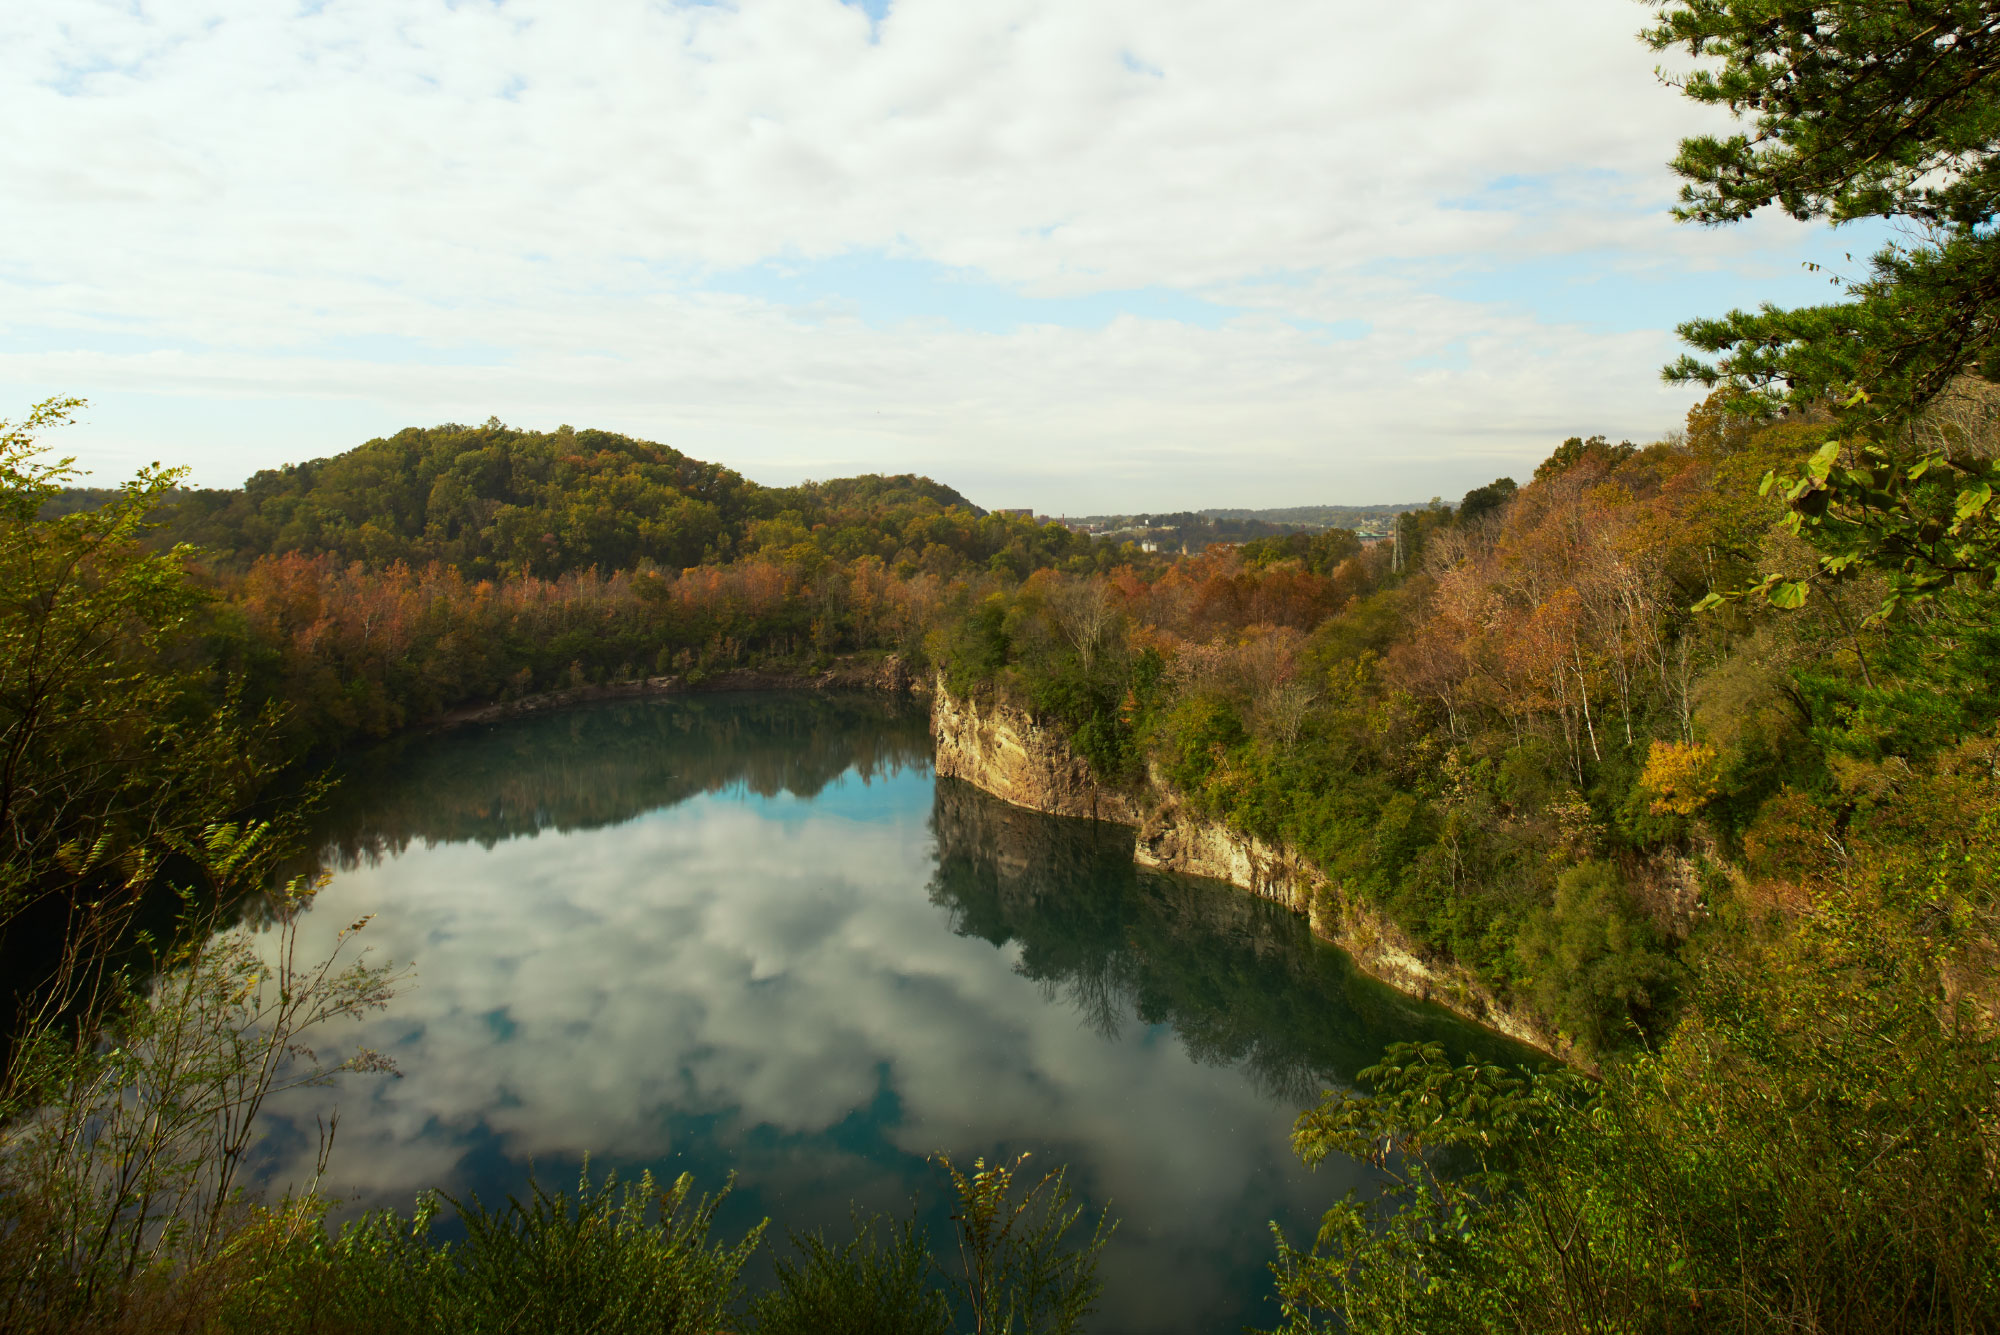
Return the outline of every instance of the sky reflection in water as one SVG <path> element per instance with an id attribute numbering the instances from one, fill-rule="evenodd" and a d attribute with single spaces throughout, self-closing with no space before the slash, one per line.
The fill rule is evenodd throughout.
<path id="1" fill-rule="evenodd" d="M 309 916 L 308 950 L 363 913 L 376 954 L 416 965 L 414 984 L 359 1037 L 396 1058 L 403 1078 L 346 1083 L 329 1187 L 355 1204 L 406 1204 L 424 1185 L 496 1199 L 524 1189 L 530 1166 L 545 1183 L 572 1182 L 585 1152 L 596 1169 L 692 1171 L 705 1188 L 739 1175 L 721 1221 L 735 1231 L 769 1214 L 783 1227 L 845 1226 L 850 1204 L 903 1214 L 916 1193 L 929 1220 L 943 1223 L 938 1173 L 924 1158 L 1033 1149 L 1042 1163 L 1068 1162 L 1083 1193 L 1123 1220 L 1105 1261 L 1100 1331 L 1215 1331 L 1268 1321 L 1269 1219 L 1304 1234 L 1328 1201 L 1362 1178 L 1352 1164 L 1305 1173 L 1286 1147 L 1295 1110 L 1405 1037 L 1492 1048 L 1486 1038 L 1357 974 L 1290 915 L 1216 883 L 1136 871 L 1129 831 L 1022 812 L 954 781 L 934 780 L 923 716 L 870 696 L 699 696 L 588 709 L 418 740 L 368 758 L 349 778 L 327 833 L 335 878 Z M 316 1094 L 283 1108 L 267 1178 L 275 1186 L 308 1175 Z"/>

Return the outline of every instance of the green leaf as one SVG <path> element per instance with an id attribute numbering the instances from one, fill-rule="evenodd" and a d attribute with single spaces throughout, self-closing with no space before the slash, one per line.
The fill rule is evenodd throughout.
<path id="1" fill-rule="evenodd" d="M 1771 605 L 1782 609 L 1793 610 L 1802 606 L 1806 600 L 1807 586 L 1804 581 L 1781 581 L 1772 586 L 1766 596 Z"/>

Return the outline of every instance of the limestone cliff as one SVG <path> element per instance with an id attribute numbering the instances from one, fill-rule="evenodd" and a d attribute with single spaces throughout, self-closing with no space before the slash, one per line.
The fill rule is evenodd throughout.
<path id="1" fill-rule="evenodd" d="M 1137 826 L 1134 859 L 1142 866 L 1225 881 L 1306 916 L 1316 934 L 1344 948 L 1363 971 L 1403 991 L 1435 1003 L 1519 1041 L 1560 1057 L 1572 1058 L 1568 1043 L 1525 1015 L 1512 1011 L 1463 968 L 1422 956 L 1392 923 L 1355 903 L 1306 859 L 1194 812 L 1157 773 L 1135 794 L 1101 786 L 1061 733 L 1018 708 L 999 702 L 984 704 L 952 695 L 940 680 L 933 691 L 932 722 L 938 775 L 962 779 L 1008 802 L 1041 812 Z"/>
<path id="2" fill-rule="evenodd" d="M 932 731 L 937 743 L 935 767 L 940 776 L 962 779 L 1011 803 L 1045 813 L 1138 825 L 1140 812 L 1130 797 L 1098 784 L 1085 760 L 1074 752 L 1060 732 L 1040 723 L 1021 710 L 999 703 L 987 705 L 952 695 L 939 681 L 932 696 Z"/>

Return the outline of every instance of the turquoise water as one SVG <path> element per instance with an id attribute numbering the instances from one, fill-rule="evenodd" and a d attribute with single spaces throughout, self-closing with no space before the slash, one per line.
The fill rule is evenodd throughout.
<path id="1" fill-rule="evenodd" d="M 735 1231 L 769 1215 L 783 1228 L 845 1227 L 851 1203 L 944 1224 L 937 1150 L 962 1160 L 1032 1149 L 1039 1163 L 1067 1163 L 1084 1198 L 1122 1221 L 1104 1260 L 1098 1331 L 1220 1331 L 1269 1322 L 1269 1220 L 1306 1235 L 1327 1203 L 1366 1178 L 1358 1164 L 1303 1171 L 1286 1145 L 1295 1112 L 1402 1038 L 1438 1038 L 1491 1051 L 1491 1040 L 1360 975 L 1290 915 L 1219 883 L 1136 870 L 1129 830 L 1026 813 L 933 773 L 924 716 L 880 697 L 765 694 L 686 697 L 591 708 L 421 738 L 366 758 L 350 770 L 325 835 L 333 880 L 309 915 L 308 949 L 365 913 L 375 953 L 414 965 L 413 985 L 357 1037 L 394 1057 L 404 1074 L 339 1087 L 339 1130 L 326 1186 L 356 1207 L 407 1203 L 422 1186 L 498 1200 L 528 1182 L 572 1183 L 586 1153 L 594 1169 L 691 1171 L 710 1189 L 737 1175 L 721 1223 Z M 280 1112 L 266 1170 L 273 1188 L 307 1176 L 325 1090 Z"/>

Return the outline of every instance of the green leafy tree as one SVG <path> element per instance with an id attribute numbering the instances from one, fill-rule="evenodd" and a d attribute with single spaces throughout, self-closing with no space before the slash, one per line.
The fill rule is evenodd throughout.
<path id="1" fill-rule="evenodd" d="M 1711 380 L 1724 375 L 1746 390 L 1780 382 L 1809 397 L 1857 380 L 1880 392 L 1894 384 L 1911 403 L 1932 397 L 1967 367 L 1991 363 L 2000 266 L 1986 226 L 2000 209 L 2000 16 L 1979 0 L 1839 0 L 1835 4 L 1758 0 L 1675 0 L 1643 35 L 1657 51 L 1677 47 L 1719 63 L 1688 75 L 1679 86 L 1692 101 L 1725 107 L 1750 125 L 1728 136 L 1698 136 L 1683 141 L 1672 167 L 1686 179 L 1677 216 L 1711 225 L 1739 221 L 1772 206 L 1800 220 L 1908 219 L 1927 230 L 1924 242 L 1885 250 L 1851 303 L 1791 313 L 1773 308 L 1683 328 L 1696 346 L 1734 354 L 1717 368 L 1683 361 L 1673 374 Z"/>
<path id="2" fill-rule="evenodd" d="M 17 1032 L 8 1090 L 0 1100 L 0 1328 L 26 1333 L 146 1327 L 140 1314 L 152 1312 L 162 1328 L 191 1328 L 244 1278 L 243 1252 L 262 1242 L 245 1183 L 267 1101 L 284 1091 L 328 1084 L 344 1073 L 392 1070 L 381 1055 L 362 1049 L 337 1057 L 315 1048 L 328 1028 L 386 1004 L 402 974 L 349 947 L 367 918 L 340 933 L 332 950 L 318 961 L 302 958 L 298 932 L 314 888 L 298 879 L 271 898 L 269 930 L 219 929 L 219 913 L 189 904 L 173 938 L 128 969 L 118 968 L 87 1010 Z M 212 828 L 205 842 L 214 861 L 251 874 L 268 873 L 267 826 Z"/>
<path id="3" fill-rule="evenodd" d="M 109 977 L 102 967 L 167 858 L 208 888 L 239 878 L 238 852 L 215 845 L 211 832 L 233 820 L 268 777 L 268 723 L 244 726 L 195 651 L 192 632 L 208 597 L 189 579 L 181 551 L 147 548 L 148 517 L 181 474 L 149 467 L 96 505 L 63 512 L 56 502 L 77 473 L 72 459 L 48 460 L 37 437 L 69 420 L 82 401 L 56 398 L 39 405 L 19 424 L 0 423 L 0 934 L 32 929 L 42 945 L 5 987 L 16 1031 L 35 1031 L 61 1016 L 90 1016 Z M 20 1098 L 18 1062 L 0 1074 L 0 1098 Z"/>
<path id="4" fill-rule="evenodd" d="M 1275 1271 L 1286 1332 L 1586 1332 L 1747 1330 L 1973 1332 L 2000 1321 L 2000 1254 L 1991 1243 L 2000 1203 L 1983 1128 L 1995 1111 L 1996 1044 L 1965 1006 L 1941 1007 L 1931 947 L 1908 930 L 1909 902 L 1865 892 L 1828 905 L 1773 949 L 1705 967 L 1692 1011 L 1662 1048 L 1608 1064 L 1599 1082 L 1574 1072 L 1520 1073 L 1473 1061 L 1454 1065 L 1437 1046 L 1398 1045 L 1361 1077 L 1369 1092 L 1333 1091 L 1298 1120 L 1293 1145 L 1309 1165 L 1336 1154 L 1369 1160 L 1384 1174 L 1382 1191 L 1337 1202 L 1310 1249 L 1280 1241 Z"/>
<path id="5" fill-rule="evenodd" d="M 1977 0 L 1852 1 L 1813 4 L 1742 0 L 1683 0 L 1665 5 L 1645 37 L 1656 50 L 1678 47 L 1718 63 L 1689 75 L 1679 86 L 1693 101 L 1725 107 L 1749 125 L 1735 134 L 1685 139 L 1672 165 L 1686 180 L 1678 217 L 1709 224 L 1734 223 L 1772 206 L 1802 220 L 1897 219 L 1916 226 L 1917 238 L 1885 247 L 1843 302 L 1796 310 L 1767 307 L 1683 325 L 1682 336 L 1716 361 L 1685 357 L 1667 370 L 1668 379 L 1724 385 L 1739 410 L 1755 413 L 1784 408 L 1832 411 L 1835 438 L 1784 481 L 1793 530 L 1819 553 L 1815 580 L 1841 580 L 1875 568 L 1889 580 L 1876 617 L 1896 617 L 1962 580 L 1986 587 L 2000 568 L 2000 533 L 1987 512 L 1996 476 L 1990 451 L 1923 437 L 1919 414 L 1970 376 L 2000 379 L 2000 242 L 1991 225 L 2000 211 L 2000 14 Z M 1741 592 L 1789 608 L 1804 602 L 1809 581 L 1773 575 Z"/>
<path id="6" fill-rule="evenodd" d="M 1975 226 L 1994 215 L 2000 183 L 2000 15 L 1980 0 L 1820 0 L 1670 0 L 1644 38 L 1657 50 L 1684 45 L 1694 56 L 1719 58 L 1719 67 L 1696 71 L 1680 85 L 1689 98 L 1753 118 L 1750 132 L 1685 139 L 1672 166 L 1690 182 L 1682 192 L 1681 216 L 1704 222 L 1736 222 L 1774 203 L 1798 219 L 1902 215 L 1950 226 Z"/>
<path id="7" fill-rule="evenodd" d="M 1868 571 L 1881 575 L 1886 587 L 1870 623 L 1892 620 L 1962 584 L 1984 592 L 2000 577 L 2000 508 L 1992 504 L 2000 478 L 2000 461 L 1968 452 L 1925 451 L 1912 458 L 1885 444 L 1863 439 L 1827 442 L 1789 476 L 1771 470 L 1760 487 L 1764 493 L 1782 486 L 1787 507 L 1783 524 L 1817 552 L 1815 569 L 1804 579 L 1772 574 L 1744 589 L 1713 593 L 1696 606 L 1702 610 L 1724 601 L 1761 598 L 1777 608 L 1802 607 L 1813 584 L 1848 581 Z"/>

